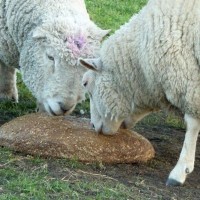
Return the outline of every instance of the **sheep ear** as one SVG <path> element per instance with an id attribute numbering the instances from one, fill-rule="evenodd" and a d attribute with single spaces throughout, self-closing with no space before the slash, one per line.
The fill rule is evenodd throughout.
<path id="1" fill-rule="evenodd" d="M 40 27 L 36 28 L 33 32 L 32 37 L 35 39 L 45 39 L 47 36 L 46 31 Z"/>
<path id="2" fill-rule="evenodd" d="M 79 61 L 80 64 L 88 69 L 95 71 L 101 71 L 102 69 L 102 62 L 100 58 L 94 59 L 84 59 L 80 58 Z"/>
<path id="3" fill-rule="evenodd" d="M 99 32 L 100 36 L 102 39 L 106 36 L 111 32 L 111 29 L 107 29 L 109 30 L 102 30 Z"/>
<path id="4" fill-rule="evenodd" d="M 105 30 L 98 28 L 100 27 L 94 27 L 96 28 L 92 27 L 89 27 L 89 31 L 91 34 L 90 38 L 91 37 L 95 37 L 99 40 L 101 41 L 105 38 L 104 37 L 108 35 L 111 30 L 112 29 Z"/>

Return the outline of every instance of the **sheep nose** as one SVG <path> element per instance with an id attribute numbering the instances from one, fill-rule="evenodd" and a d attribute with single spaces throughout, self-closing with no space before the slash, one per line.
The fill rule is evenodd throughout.
<path id="1" fill-rule="evenodd" d="M 120 127 L 120 128 L 125 129 L 127 129 L 127 125 L 126 125 L 125 121 L 123 121 Z"/>
<path id="2" fill-rule="evenodd" d="M 93 123 L 91 121 L 90 124 L 91 128 L 95 129 L 95 127 Z"/>
<path id="3" fill-rule="evenodd" d="M 58 102 L 59 105 L 61 110 L 62 110 L 63 114 L 66 113 L 71 110 L 74 106 L 74 105 L 67 106 L 63 103 L 62 102 Z"/>

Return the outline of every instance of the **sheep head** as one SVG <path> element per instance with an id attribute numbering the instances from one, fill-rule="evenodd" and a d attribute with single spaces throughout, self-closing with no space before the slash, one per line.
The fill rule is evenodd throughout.
<path id="1" fill-rule="evenodd" d="M 86 69 L 78 65 L 78 57 L 93 57 L 99 53 L 100 43 L 104 35 L 109 32 L 100 29 L 92 23 L 81 26 L 71 20 L 63 19 L 52 20 L 45 22 L 40 26 L 33 30 L 30 40 L 30 46 L 28 43 L 28 49 L 24 48 L 22 54 L 20 61 L 21 70 L 24 82 L 32 92 L 37 99 L 39 108 L 42 111 L 46 111 L 52 115 L 57 115 L 70 114 L 74 109 L 77 103 L 81 102 L 85 97 L 84 91 L 81 85 L 81 80 L 82 76 Z"/>
<path id="2" fill-rule="evenodd" d="M 80 64 L 84 66 L 89 70 L 84 75 L 82 80 L 82 84 L 88 94 L 89 94 L 90 100 L 91 123 L 93 124 L 95 129 L 97 133 L 103 132 L 101 133 L 109 135 L 111 134 L 115 134 L 121 125 L 124 120 L 126 119 L 129 114 L 128 103 L 124 97 L 122 91 L 118 90 L 117 85 L 114 80 L 111 71 L 104 69 L 103 62 L 99 59 L 79 59 Z"/>

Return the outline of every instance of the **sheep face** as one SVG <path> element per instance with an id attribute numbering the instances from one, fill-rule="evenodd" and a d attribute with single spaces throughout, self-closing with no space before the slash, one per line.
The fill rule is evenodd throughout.
<path id="1" fill-rule="evenodd" d="M 96 132 L 101 133 L 108 135 L 115 134 L 127 116 L 127 111 L 125 115 L 125 111 L 124 102 L 121 95 L 116 92 L 115 86 L 113 83 L 111 74 L 107 71 L 100 70 L 102 64 L 100 60 L 90 59 L 80 59 L 80 63 L 91 70 L 87 71 L 84 75 L 82 80 L 82 84 L 86 91 L 90 97 L 90 102 L 91 122 L 94 127 Z"/>
<path id="2" fill-rule="evenodd" d="M 97 54 L 99 50 L 100 42 L 103 36 L 103 33 L 96 34 L 71 24 L 69 26 L 66 22 L 60 27 L 61 21 L 60 19 L 59 22 L 54 24 L 54 31 L 51 31 L 52 25 L 47 25 L 43 27 L 38 27 L 33 33 L 30 44 L 35 44 L 30 47 L 28 51 L 25 49 L 22 55 L 27 55 L 25 56 L 21 56 L 20 64 L 22 67 L 22 75 L 25 83 L 37 99 L 39 108 L 42 111 L 46 111 L 52 115 L 57 115 L 68 114 L 72 112 L 78 102 L 81 102 L 84 98 L 84 92 L 81 86 L 81 78 L 86 69 L 77 65 L 77 59 L 79 56 L 90 57 Z M 59 27 L 55 26 L 59 23 Z M 93 30 L 90 26 L 91 31 Z"/>

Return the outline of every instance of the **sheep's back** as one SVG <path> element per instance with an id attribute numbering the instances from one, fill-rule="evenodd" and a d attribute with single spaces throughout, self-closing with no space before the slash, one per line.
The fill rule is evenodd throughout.
<path id="1" fill-rule="evenodd" d="M 6 22 L 9 31 L 12 37 L 20 50 L 22 46 L 25 39 L 26 40 L 31 31 L 42 23 L 48 20 L 55 19 L 62 16 L 63 19 L 69 17 L 73 20 L 80 20 L 85 19 L 89 21 L 89 17 L 83 0 L 74 1 L 68 0 L 44 0 L 46 1 L 40 0 L 5 0 L 6 2 L 5 13 L 4 17 L 6 18 Z"/>
<path id="2" fill-rule="evenodd" d="M 196 0 L 188 1 L 176 0 L 178 1 L 161 1 L 151 0 L 145 9 L 141 13 L 141 26 L 140 33 L 141 31 L 140 46 L 140 62 L 149 85 L 157 93 L 164 93 L 169 102 L 183 111 L 195 115 L 200 115 L 200 111 L 198 111 L 200 104 L 195 102 L 199 102 L 200 94 L 200 89 L 198 89 L 200 85 L 199 57 L 200 53 L 199 44 L 199 36 L 200 28 L 199 24 L 200 20 L 200 15 L 199 10 L 200 6 L 200 2 Z M 194 88 L 196 88 L 196 93 L 194 89 Z"/>
<path id="3" fill-rule="evenodd" d="M 126 24 L 121 27 L 118 31 L 105 42 L 102 48 L 101 53 L 104 63 L 105 70 L 113 71 L 115 82 L 120 86 L 117 88 L 123 88 L 126 84 L 126 90 L 127 98 L 138 97 L 138 102 L 142 104 L 161 107 L 171 104 L 185 112 L 200 115 L 200 111 L 196 112 L 200 106 L 200 103 L 193 102 L 199 102 L 200 94 L 199 86 L 200 84 L 199 57 L 200 53 L 199 44 L 200 14 L 198 10 L 200 7 L 200 3 L 198 0 L 186 1 L 181 0 L 173 1 L 150 0 L 146 7 L 145 7 Z M 197 89 L 195 94 L 194 88 Z"/>

